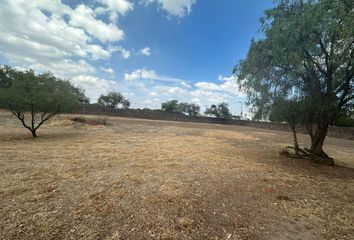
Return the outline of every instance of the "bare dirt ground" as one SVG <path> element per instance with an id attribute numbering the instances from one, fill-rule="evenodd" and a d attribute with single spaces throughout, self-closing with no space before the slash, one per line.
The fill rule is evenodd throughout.
<path id="1" fill-rule="evenodd" d="M 113 118 L 109 118 L 110 126 L 92 126 L 64 121 L 58 123 L 58 119 L 38 131 L 39 138 L 35 139 L 6 113 L 0 113 L 0 239 L 202 239 L 354 239 L 354 141 L 327 138 L 326 151 L 336 159 L 337 167 L 315 165 L 305 160 L 287 159 L 278 155 L 280 147 L 292 143 L 290 133 L 244 127 Z M 300 143 L 308 144 L 306 135 L 300 135 Z"/>

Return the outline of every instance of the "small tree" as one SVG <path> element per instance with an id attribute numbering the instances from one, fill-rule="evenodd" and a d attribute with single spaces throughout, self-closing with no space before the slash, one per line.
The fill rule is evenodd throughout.
<path id="1" fill-rule="evenodd" d="M 196 104 L 192 103 L 191 104 L 187 104 L 185 108 L 184 107 L 183 112 L 189 115 L 190 116 L 198 116 L 200 113 L 200 106 Z"/>
<path id="2" fill-rule="evenodd" d="M 124 97 L 121 93 L 115 92 L 111 92 L 106 95 L 101 95 L 98 100 L 98 104 L 101 106 L 110 107 L 108 108 L 116 109 L 120 106 L 122 106 L 124 108 L 129 108 L 130 106 L 130 101 Z"/>
<path id="3" fill-rule="evenodd" d="M 229 109 L 229 107 L 227 103 L 224 102 L 217 105 L 214 104 L 210 106 L 212 107 L 206 109 L 205 112 L 206 115 L 211 115 L 216 117 L 217 118 L 231 119 L 232 117 L 232 115 Z"/>
<path id="4" fill-rule="evenodd" d="M 305 102 L 294 99 L 288 100 L 280 99 L 275 102 L 270 111 L 269 118 L 270 121 L 277 122 L 282 122 L 286 121 L 289 125 L 291 129 L 293 134 L 294 146 L 295 154 L 298 155 L 300 150 L 297 137 L 296 127 L 299 123 L 303 123 L 304 115 L 304 103 Z"/>
<path id="5" fill-rule="evenodd" d="M 88 98 L 83 98 L 84 94 L 80 89 L 76 88 L 67 81 L 57 78 L 52 73 L 47 73 L 36 75 L 33 70 L 25 71 L 20 71 L 7 66 L 2 66 L 0 69 L 0 80 L 1 84 L 0 91 L 0 107 L 8 110 L 19 119 L 23 126 L 29 130 L 33 137 L 37 137 L 36 131 L 47 121 L 56 115 L 63 112 L 68 112 L 75 108 L 80 103 Z"/>

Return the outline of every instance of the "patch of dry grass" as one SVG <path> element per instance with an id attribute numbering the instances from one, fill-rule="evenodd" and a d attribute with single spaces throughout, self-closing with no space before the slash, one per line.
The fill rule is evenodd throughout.
<path id="1" fill-rule="evenodd" d="M 354 224 L 354 182 L 353 141 L 327 139 L 327 151 L 336 158 L 337 164 L 344 166 L 334 168 L 312 164 L 306 161 L 282 158 L 278 154 L 279 147 L 291 141 L 291 135 L 283 132 L 269 131 L 244 127 L 113 118 L 109 120 L 111 126 L 98 126 L 67 124 L 65 115 L 38 131 L 39 139 L 32 139 L 26 131 L 13 122 L 8 114 L 0 114 L 0 177 L 0 239 L 353 239 Z M 307 144 L 306 138 L 300 135 L 301 144 Z"/>

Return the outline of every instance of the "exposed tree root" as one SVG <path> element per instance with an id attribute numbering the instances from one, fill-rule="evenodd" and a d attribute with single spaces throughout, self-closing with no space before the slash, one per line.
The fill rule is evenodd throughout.
<path id="1" fill-rule="evenodd" d="M 296 150 L 295 147 L 291 146 L 287 146 L 279 152 L 280 155 L 285 156 L 290 158 L 303 159 L 309 159 L 315 162 L 315 163 L 332 166 L 335 166 L 335 163 L 333 158 L 327 157 L 318 156 L 311 153 L 309 149 L 305 148 L 306 149 L 298 148 L 296 152 Z"/>

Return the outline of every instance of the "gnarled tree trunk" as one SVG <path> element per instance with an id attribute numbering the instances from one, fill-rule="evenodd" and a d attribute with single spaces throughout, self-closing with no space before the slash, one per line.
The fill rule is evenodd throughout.
<path id="1" fill-rule="evenodd" d="M 315 133 L 311 135 L 311 149 L 310 147 L 311 158 L 317 163 L 328 165 L 332 165 L 331 166 L 335 165 L 334 160 L 335 159 L 331 158 L 324 152 L 323 147 L 325 139 L 327 135 L 329 124 L 330 123 L 327 123 L 323 124 L 318 124 L 316 128 Z"/>

